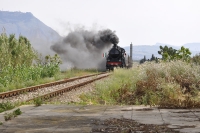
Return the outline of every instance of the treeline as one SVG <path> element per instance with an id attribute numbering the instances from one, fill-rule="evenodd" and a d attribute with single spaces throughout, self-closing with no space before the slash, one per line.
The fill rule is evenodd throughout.
<path id="1" fill-rule="evenodd" d="M 144 63 L 146 61 L 154 61 L 158 62 L 159 60 L 168 61 L 173 61 L 180 60 L 184 61 L 189 62 L 191 61 L 197 63 L 195 64 L 200 64 L 200 54 L 198 55 L 193 56 L 195 57 L 191 57 L 191 53 L 189 49 L 184 47 L 185 46 L 180 47 L 182 48 L 178 50 L 171 48 L 173 47 L 163 46 L 165 47 L 161 46 L 160 45 L 160 50 L 157 52 L 163 57 L 159 58 L 155 57 L 152 53 L 152 55 L 151 59 L 146 59 L 146 56 L 144 56 L 144 58 L 140 60 L 140 64 Z"/>
<path id="2" fill-rule="evenodd" d="M 51 77 L 55 75 L 55 74 L 59 72 L 59 65 L 61 61 L 58 55 L 51 56 L 49 55 L 44 58 L 41 57 L 31 46 L 31 44 L 29 40 L 25 37 L 21 36 L 17 39 L 14 34 L 12 34 L 8 36 L 4 33 L 3 32 L 0 36 L 0 57 L 1 55 L 0 62 L 0 91 L 5 91 L 1 89 L 7 86 L 15 84 L 19 84 L 28 81 L 36 81 L 42 78 L 47 77 Z"/>
<path id="3" fill-rule="evenodd" d="M 154 61 L 158 62 L 158 58 L 154 56 L 154 54 L 151 55 L 153 56 L 149 59 L 148 58 L 147 60 L 145 55 L 144 58 L 140 60 L 140 64 L 141 64 L 147 61 Z"/>

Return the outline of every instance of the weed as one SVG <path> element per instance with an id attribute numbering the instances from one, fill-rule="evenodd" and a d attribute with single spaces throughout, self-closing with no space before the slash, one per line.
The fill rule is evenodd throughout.
<path id="1" fill-rule="evenodd" d="M 19 108 L 14 111 L 13 112 L 14 117 L 18 116 L 16 115 L 21 115 L 22 113 L 20 109 Z"/>
<path id="2" fill-rule="evenodd" d="M 88 102 L 90 99 L 92 103 L 100 103 L 97 101 L 105 101 L 106 103 L 117 104 L 139 105 L 140 104 L 154 106 L 158 106 L 164 108 L 196 108 L 200 107 L 200 92 L 199 94 L 200 88 L 200 66 L 194 64 L 181 61 L 172 61 L 170 62 L 159 62 L 161 63 L 146 62 L 141 65 L 134 65 L 130 70 L 124 69 L 116 69 L 113 74 L 108 80 L 101 82 L 96 82 L 96 88 L 95 92 L 88 94 L 84 94 L 86 95 L 80 97 L 84 102 Z"/>
<path id="3" fill-rule="evenodd" d="M 42 98 L 40 97 L 38 97 L 34 99 L 34 102 L 35 106 L 41 106 L 43 102 Z"/>
<path id="4" fill-rule="evenodd" d="M 3 125 L 2 121 L 1 123 L 0 121 L 0 125 Z"/>
<path id="5" fill-rule="evenodd" d="M 0 103 L 0 112 L 3 112 L 7 110 L 8 110 L 12 109 L 16 106 L 10 102 L 7 101 L 7 102 Z"/>
<path id="6" fill-rule="evenodd" d="M 5 121 L 11 120 L 13 117 L 16 117 L 22 113 L 20 109 L 19 108 L 15 110 L 14 111 L 9 113 L 5 113 L 4 117 Z"/>
<path id="7" fill-rule="evenodd" d="M 12 112 L 10 113 L 5 113 L 4 117 L 5 121 L 11 120 L 14 116 Z"/>

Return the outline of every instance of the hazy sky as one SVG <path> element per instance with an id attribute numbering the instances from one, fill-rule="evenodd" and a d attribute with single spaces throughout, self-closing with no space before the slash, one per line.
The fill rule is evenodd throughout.
<path id="1" fill-rule="evenodd" d="M 13 11 L 30 12 L 44 23 L 55 30 L 61 35 L 67 35 L 67 33 L 77 27 L 83 27 L 83 26 L 87 29 L 95 28 L 99 29 L 104 28 L 108 28 L 115 31 L 119 39 L 119 46 L 128 46 L 131 42 L 135 45 L 153 45 L 157 43 L 163 43 L 175 45 L 182 45 L 186 43 L 200 42 L 200 0 L 0 0 L 0 10 L 7 11 Z"/>

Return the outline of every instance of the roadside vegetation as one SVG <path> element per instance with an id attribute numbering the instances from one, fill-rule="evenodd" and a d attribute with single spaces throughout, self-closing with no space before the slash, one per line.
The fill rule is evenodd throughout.
<path id="1" fill-rule="evenodd" d="M 11 90 L 28 86 L 34 84 L 35 81 L 38 81 L 44 78 L 51 77 L 55 76 L 60 70 L 59 69 L 59 65 L 61 62 L 58 56 L 58 55 L 51 56 L 49 55 L 44 58 L 46 59 L 39 58 L 39 54 L 32 48 L 30 43 L 28 39 L 25 37 L 21 36 L 17 39 L 16 40 L 15 35 L 11 34 L 9 37 L 5 34 L 1 34 L 0 37 L 0 57 L 1 55 L 0 62 L 0 92 L 7 91 Z"/>
<path id="2" fill-rule="evenodd" d="M 69 70 L 64 72 L 61 72 L 59 66 L 62 63 L 59 56 L 56 54 L 53 56 L 48 55 L 44 57 L 42 56 L 33 49 L 29 41 L 26 37 L 20 36 L 18 39 L 12 34 L 8 36 L 6 34 L 2 33 L 0 36 L 0 88 L 0 92 L 3 92 L 12 90 L 26 87 L 36 85 L 53 81 L 65 78 L 69 78 L 75 76 L 81 76 L 85 74 L 88 74 L 97 72 L 97 70 L 79 70 L 75 68 Z"/>
<path id="3" fill-rule="evenodd" d="M 34 99 L 34 105 L 37 106 L 41 106 L 43 102 L 42 98 L 40 97 L 38 97 Z"/>
<path id="4" fill-rule="evenodd" d="M 13 109 L 16 105 L 7 101 L 7 102 L 0 103 L 0 113 L 5 111 L 8 110 Z"/>
<path id="5" fill-rule="evenodd" d="M 197 55 L 191 58 L 189 49 L 182 47 L 179 51 L 171 48 L 166 47 L 160 47 L 160 51 L 157 52 L 163 56 L 160 60 L 152 55 L 152 59 L 149 61 L 143 60 L 141 64 L 136 64 L 130 69 L 116 69 L 110 77 L 106 80 L 97 82 L 95 91 L 87 94 L 82 94 L 80 97 L 84 104 L 96 104 L 129 105 L 145 105 L 156 106 L 164 108 L 195 108 L 200 107 L 200 55 Z M 14 35 L 7 36 L 6 34 L 1 34 L 0 37 L 0 92 L 8 91 L 29 86 L 40 84 L 66 78 L 88 74 L 96 73 L 99 72 L 95 69 L 82 70 L 73 68 L 64 72 L 60 72 L 59 65 L 62 63 L 58 55 L 52 56 L 48 55 L 43 58 L 32 48 L 30 43 L 27 38 L 20 36 L 17 40 Z M 0 112 L 2 112 L 13 108 L 17 105 L 8 102 L 4 103 L 0 103 Z M 41 99 L 35 99 L 35 105 L 39 107 L 42 103 Z"/>
<path id="6" fill-rule="evenodd" d="M 9 113 L 5 113 L 4 117 L 5 121 L 7 121 L 12 119 L 16 117 L 17 117 L 17 116 L 22 114 L 21 110 L 19 108 L 15 110 L 14 111 Z"/>
<path id="7" fill-rule="evenodd" d="M 54 81 L 66 78 L 69 78 L 77 76 L 83 76 L 83 75 L 96 73 L 99 72 L 95 69 L 80 70 L 80 69 L 73 68 L 63 72 L 60 71 L 60 69 L 59 65 L 62 63 L 59 56 L 56 54 L 52 56 L 48 55 L 44 56 L 42 56 L 38 53 L 31 47 L 31 43 L 29 41 L 26 37 L 21 36 L 17 39 L 14 34 L 12 34 L 8 36 L 6 34 L 2 33 L 3 34 L 0 34 L 0 65 L 0 92 L 4 92 L 17 89 L 36 85 Z M 11 103 L 9 101 L 1 103 L 0 104 L 0 112 L 4 112 L 4 111 L 12 109 L 17 106 L 21 105 L 26 103 Z M 42 101 L 40 99 L 36 99 L 34 102 L 36 106 L 42 105 Z M 5 116 L 9 118 L 13 115 L 9 114 Z"/>
<path id="8" fill-rule="evenodd" d="M 100 104 L 100 103 L 116 105 L 146 105 L 155 106 L 163 108 L 200 108 L 200 59 L 200 55 L 197 55 L 190 59 L 190 53 L 187 48 L 186 50 L 183 46 L 179 52 L 177 58 L 166 56 L 167 54 L 163 54 L 163 59 L 156 61 L 148 61 L 141 64 L 135 65 L 130 69 L 116 69 L 113 74 L 108 80 L 103 81 L 96 83 L 96 91 L 86 94 L 82 94 L 80 97 L 84 104 Z"/>

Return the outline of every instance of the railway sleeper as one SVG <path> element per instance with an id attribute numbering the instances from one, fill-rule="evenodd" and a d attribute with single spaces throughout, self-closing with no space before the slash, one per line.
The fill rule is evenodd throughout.
<path id="1" fill-rule="evenodd" d="M 65 83 L 70 81 L 74 81 L 75 80 L 84 78 L 97 75 L 103 74 L 104 73 L 101 73 L 97 74 L 93 74 L 85 76 L 73 78 L 71 79 L 66 79 L 61 81 L 57 81 L 53 83 L 49 83 L 35 86 L 22 89 L 19 89 L 14 92 L 8 92 L 4 94 L 0 94 L 0 98 L 3 99 L 6 97 L 6 98 L 9 97 L 14 96 L 28 92 L 34 91 L 41 88 L 52 86 L 59 84 Z M 80 85 L 78 85 L 72 88 L 66 90 L 68 91 L 80 86 L 86 84 L 90 82 L 85 83 Z"/>
<path id="2" fill-rule="evenodd" d="M 106 76 L 98 77 L 100 78 L 92 79 L 92 80 L 81 83 L 71 86 L 68 87 L 63 89 L 52 92 L 48 94 L 45 94 L 38 97 L 40 97 L 45 100 L 45 99 L 49 99 L 50 97 L 54 97 L 59 95 L 63 95 L 63 93 L 70 91 L 79 87 L 92 82 L 103 78 L 108 76 L 107 74 Z M 11 94 L 10 96 L 22 93 L 25 93 L 29 91 L 36 90 L 41 87 L 42 89 L 45 86 L 49 86 L 53 84 L 50 83 L 40 86 L 35 87 L 37 86 L 35 86 L 28 89 L 29 90 L 23 89 L 19 91 L 17 91 Z M 9 93 L 5 93 L 4 95 L 0 95 L 0 99 L 1 97 L 2 99 L 9 96 Z M 27 102 L 35 99 L 36 98 L 32 99 L 26 100 Z M 60 84 L 62 82 L 67 82 L 65 81 L 61 81 L 61 82 L 59 81 Z M 77 79 L 73 79 L 71 80 L 75 80 Z M 56 84 L 53 85 L 57 84 L 59 83 L 54 83 Z"/>

